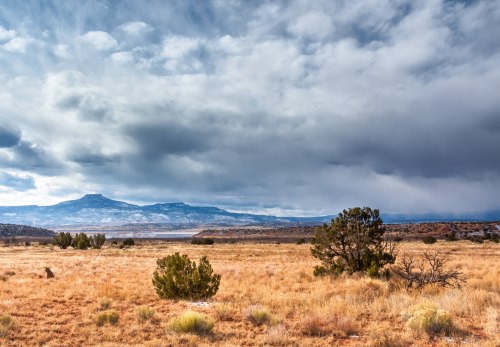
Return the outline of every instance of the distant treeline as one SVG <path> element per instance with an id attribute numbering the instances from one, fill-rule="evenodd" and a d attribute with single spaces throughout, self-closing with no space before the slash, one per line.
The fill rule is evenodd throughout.
<path id="1" fill-rule="evenodd" d="M 52 237 L 56 234 L 53 231 L 46 229 L 28 226 L 24 225 L 8 224 L 0 224 L 0 238 L 13 237 Z"/>

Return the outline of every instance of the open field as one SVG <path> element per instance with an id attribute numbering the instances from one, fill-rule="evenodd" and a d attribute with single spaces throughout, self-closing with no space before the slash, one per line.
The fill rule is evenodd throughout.
<path id="1" fill-rule="evenodd" d="M 467 241 L 449 242 L 441 241 L 431 246 L 418 242 L 402 242 L 398 251 L 418 254 L 426 250 L 437 250 L 451 254 L 450 266 L 461 268 L 468 278 L 467 286 L 461 290 L 430 287 L 420 291 L 407 291 L 395 281 L 388 282 L 360 277 L 314 278 L 311 271 L 317 262 L 310 254 L 309 245 L 244 243 L 197 246 L 185 243 L 150 242 L 126 249 L 105 247 L 101 250 L 63 250 L 46 246 L 30 246 L 0 247 L 0 315 L 9 315 L 14 323 L 0 333 L 0 346 L 175 346 L 179 345 L 252 346 L 328 346 L 335 345 L 358 346 L 409 346 L 446 345 L 499 346 L 500 274 L 500 246 L 491 242 L 478 244 Z M 215 271 L 222 275 L 220 290 L 205 306 L 183 301 L 160 300 L 150 282 L 156 259 L 174 252 L 186 253 L 195 261 L 202 255 L 207 255 Z M 439 308 L 449 311 L 456 327 L 450 337 L 438 335 L 432 340 L 425 334 L 415 332 L 406 327 L 403 312 L 413 305 L 431 301 Z M 165 332 L 166 321 L 187 310 L 202 312 L 216 319 L 212 334 L 202 336 Z M 259 304 L 267 308 L 272 317 L 270 325 L 255 325 L 245 317 L 248 306 Z M 105 309 L 117 311 L 119 319 L 115 325 L 96 326 L 97 315 Z M 144 322 L 138 321 L 136 312 L 138 306 L 148 306 L 155 311 L 153 318 Z M 50 267 L 56 276 L 52 279 L 45 278 L 44 267 Z"/>

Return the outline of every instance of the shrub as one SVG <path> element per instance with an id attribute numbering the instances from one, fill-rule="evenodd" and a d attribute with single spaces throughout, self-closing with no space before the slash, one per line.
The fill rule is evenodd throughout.
<path id="1" fill-rule="evenodd" d="M 445 239 L 446 241 L 451 242 L 458 241 L 458 239 L 455 234 L 450 234 L 446 236 Z"/>
<path id="2" fill-rule="evenodd" d="M 211 317 L 192 311 L 188 311 L 179 316 L 172 318 L 167 324 L 167 331 L 177 332 L 183 333 L 206 334 L 212 330 L 214 326 L 214 321 Z"/>
<path id="3" fill-rule="evenodd" d="M 301 239 L 297 240 L 296 244 L 299 245 L 307 243 L 305 242 L 307 241 L 303 238 L 299 238 Z"/>
<path id="4" fill-rule="evenodd" d="M 422 238 L 423 243 L 428 244 L 433 244 L 437 242 L 437 239 L 434 237 L 429 235 Z"/>
<path id="5" fill-rule="evenodd" d="M 466 279 L 462 272 L 455 270 L 450 270 L 446 269 L 446 264 L 449 259 L 445 256 L 441 256 L 436 252 L 432 253 L 424 252 L 423 256 L 417 260 L 414 256 L 404 254 L 399 266 L 392 269 L 394 273 L 395 273 L 406 281 L 406 287 L 410 288 L 414 286 L 417 288 L 421 288 L 427 285 L 436 284 L 445 287 L 455 287 L 460 288 L 462 284 L 466 282 Z"/>
<path id="6" fill-rule="evenodd" d="M 407 324 L 406 322 L 407 327 L 417 332 L 425 332 L 430 336 L 434 336 L 441 333 L 450 334 L 453 328 L 453 322 L 449 312 L 437 308 L 434 304 L 428 303 L 423 303 L 412 307 L 406 312 Z"/>
<path id="7" fill-rule="evenodd" d="M 192 299 L 190 300 L 205 299 L 211 297 L 218 291 L 221 275 L 212 273 L 214 272 L 206 256 L 201 257 L 198 267 L 195 262 L 190 260 L 188 256 L 176 253 L 174 254 L 157 260 L 157 268 L 153 275 L 153 284 L 158 295 L 164 299 Z"/>
<path id="8" fill-rule="evenodd" d="M 101 312 L 97 315 L 96 324 L 98 326 L 102 326 L 107 323 L 113 325 L 117 324 L 118 320 L 119 320 L 119 316 L 117 312 L 113 310 L 109 310 L 107 311 Z"/>
<path id="9" fill-rule="evenodd" d="M 313 256 L 321 260 L 322 265 L 315 268 L 314 275 L 333 274 L 339 274 L 345 271 L 351 274 L 357 272 L 367 272 L 369 269 L 372 276 L 385 265 L 395 263 L 395 245 L 384 238 L 385 228 L 379 214 L 379 210 L 375 209 L 355 207 L 340 213 L 336 219 L 331 221 L 329 226 L 325 224 L 317 230 L 312 242 L 311 252 Z"/>
<path id="10" fill-rule="evenodd" d="M 135 244 L 134 240 L 131 238 L 127 238 L 123 240 L 122 245 L 125 246 L 134 246 Z"/>
<path id="11" fill-rule="evenodd" d="M 266 308 L 261 305 L 252 305 L 246 308 L 246 317 L 248 320 L 256 325 L 260 325 L 264 324 L 269 325 L 276 323 L 276 320 L 270 312 Z"/>
<path id="12" fill-rule="evenodd" d="M 100 249 L 104 244 L 106 240 L 105 234 L 96 234 L 90 237 L 90 243 L 93 249 Z"/>
<path id="13" fill-rule="evenodd" d="M 29 241 L 25 241 L 25 246 L 27 247 L 31 246 L 31 243 Z"/>
<path id="14" fill-rule="evenodd" d="M 90 240 L 86 234 L 82 232 L 76 235 L 75 236 L 73 240 L 72 246 L 77 249 L 84 250 L 85 250 L 91 247 L 91 243 Z"/>
<path id="15" fill-rule="evenodd" d="M 394 242 L 399 242 L 403 241 L 403 238 L 401 236 L 397 236 L 393 238 Z"/>
<path id="16" fill-rule="evenodd" d="M 8 333 L 13 327 L 14 325 L 14 321 L 12 317 L 10 315 L 6 314 L 0 314 L 0 337 L 5 337 Z"/>
<path id="17" fill-rule="evenodd" d="M 69 232 L 65 233 L 63 232 L 58 233 L 60 234 L 55 235 L 53 241 L 54 245 L 58 246 L 62 249 L 66 249 L 68 247 L 72 245 L 73 239 L 70 233 Z M 43 241 L 39 243 L 42 245 Z"/>
<path id="18" fill-rule="evenodd" d="M 191 244 L 196 245 L 212 245 L 214 244 L 214 240 L 210 238 L 194 238 L 191 240 Z"/>
<path id="19" fill-rule="evenodd" d="M 147 306 L 140 306 L 136 308 L 136 317 L 139 322 L 142 323 L 151 319 L 154 315 L 155 311 L 149 307 Z"/>

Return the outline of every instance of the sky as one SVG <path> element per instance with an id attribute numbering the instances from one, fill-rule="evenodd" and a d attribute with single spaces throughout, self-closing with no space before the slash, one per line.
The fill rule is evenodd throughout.
<path id="1" fill-rule="evenodd" d="M 500 1 L 388 0 L 221 1 L 1 0 L 0 5 L 0 205 L 50 204 L 96 192 L 111 198 L 140 204 L 181 201 L 195 205 L 212 205 L 230 210 L 280 215 L 327 215 L 352 206 L 368 206 L 389 213 L 457 212 L 500 209 Z"/>

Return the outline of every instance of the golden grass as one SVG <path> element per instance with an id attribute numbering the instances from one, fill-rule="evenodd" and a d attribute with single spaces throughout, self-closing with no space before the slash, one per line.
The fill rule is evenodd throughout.
<path id="1" fill-rule="evenodd" d="M 187 311 L 178 316 L 171 318 L 167 324 L 167 332 L 183 333 L 187 333 L 200 334 L 200 335 L 209 333 L 213 328 L 215 324 L 213 318 L 207 315 L 192 311 Z"/>
<path id="2" fill-rule="evenodd" d="M 399 251 L 418 255 L 429 249 L 451 254 L 449 266 L 459 267 L 468 278 L 468 285 L 461 289 L 430 287 L 420 290 L 407 291 L 395 280 L 387 282 L 361 276 L 330 278 L 314 278 L 311 273 L 317 262 L 310 254 L 309 245 L 244 243 L 198 246 L 185 243 L 151 243 L 124 249 L 105 247 L 100 250 L 63 250 L 47 246 L 17 247 L 0 247 L 0 272 L 4 277 L 0 282 L 0 315 L 9 315 L 15 323 L 0 339 L 0 346 L 210 346 L 405 346 L 450 345 L 499 346 L 500 268 L 500 245 L 489 242 L 477 244 L 468 241 L 440 242 L 428 246 L 421 242 L 401 243 Z M 183 301 L 161 300 L 154 291 L 151 280 L 156 260 L 176 252 L 185 253 L 194 261 L 207 254 L 215 272 L 222 275 L 219 292 L 205 305 Z M 404 314 L 412 307 L 426 302 L 447 312 L 460 334 L 441 332 L 433 337 L 423 334 L 415 334 Z M 178 334 L 165 333 L 168 321 L 186 311 L 202 313 L 214 319 L 213 333 L 206 335 Z M 261 304 L 275 319 L 275 324 L 255 325 L 246 318 L 246 308 Z M 114 324 L 95 325 L 97 314 L 113 309 L 120 319 Z M 154 317 L 146 321 L 138 318 L 137 308 L 143 306 L 154 311 Z M 55 278 L 47 280 L 44 270 L 47 266 L 55 273 Z"/>

